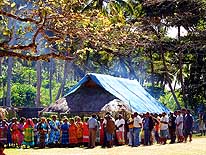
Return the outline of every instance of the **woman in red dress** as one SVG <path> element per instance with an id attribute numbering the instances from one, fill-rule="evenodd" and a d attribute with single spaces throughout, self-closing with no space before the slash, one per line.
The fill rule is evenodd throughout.
<path id="1" fill-rule="evenodd" d="M 74 146 L 78 143 L 77 134 L 77 127 L 75 123 L 74 124 L 74 119 L 70 119 L 69 135 L 69 144 L 70 146 Z"/>
<path id="2" fill-rule="evenodd" d="M 89 131 L 87 122 L 89 118 L 85 118 L 83 124 L 83 142 L 85 147 L 88 147 L 89 139 Z"/>
<path id="3" fill-rule="evenodd" d="M 77 137 L 78 143 L 81 147 L 82 144 L 83 138 L 83 122 L 82 122 L 80 117 L 78 115 L 76 119 L 77 133 Z"/>
<path id="4" fill-rule="evenodd" d="M 20 134 L 18 129 L 19 123 L 18 124 L 17 119 L 15 116 L 12 120 L 13 124 L 12 122 L 11 128 L 12 138 L 12 142 L 16 148 L 16 145 L 18 145 L 19 139 L 19 134 Z"/>

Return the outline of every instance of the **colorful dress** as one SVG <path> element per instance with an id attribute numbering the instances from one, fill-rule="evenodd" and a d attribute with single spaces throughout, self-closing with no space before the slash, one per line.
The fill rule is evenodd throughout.
<path id="1" fill-rule="evenodd" d="M 77 130 L 77 135 L 78 143 L 81 143 L 83 138 L 83 123 L 81 122 L 76 122 Z"/>
<path id="2" fill-rule="evenodd" d="M 66 145 L 64 144 L 69 144 L 69 131 L 68 133 L 69 129 L 69 124 L 67 123 L 63 123 L 61 126 L 62 137 L 61 140 L 61 144 Z"/>
<path id="3" fill-rule="evenodd" d="M 23 132 L 24 128 L 24 125 L 20 123 L 18 126 L 19 133 L 18 138 L 18 144 L 19 146 L 22 145 L 22 144 L 24 140 L 24 136 Z"/>
<path id="4" fill-rule="evenodd" d="M 88 143 L 89 141 L 89 131 L 87 122 L 84 122 L 83 125 L 83 143 Z"/>
<path id="5" fill-rule="evenodd" d="M 18 128 L 18 123 L 12 123 L 11 127 L 12 137 L 12 142 L 13 144 L 17 144 L 19 140 L 19 133 L 20 135 Z"/>
<path id="6" fill-rule="evenodd" d="M 77 144 L 78 143 L 77 134 L 77 126 L 73 123 L 74 124 L 70 124 L 69 131 L 69 144 Z"/>
<path id="7" fill-rule="evenodd" d="M 39 136 L 39 142 L 40 148 L 44 148 L 47 143 L 47 138 L 48 130 L 49 128 L 47 123 L 43 122 L 41 122 L 41 124 L 40 122 L 38 126 Z"/>
<path id="8" fill-rule="evenodd" d="M 115 125 L 117 126 L 116 134 L 116 138 L 119 145 L 121 145 L 125 144 L 125 141 L 124 134 L 125 128 L 124 130 L 125 126 L 124 127 L 125 123 L 125 120 L 123 119 L 118 119 L 115 121 Z"/>
<path id="9" fill-rule="evenodd" d="M 38 123 L 34 124 L 34 146 L 37 146 L 39 143 L 39 136 L 38 127 Z"/>
<path id="10" fill-rule="evenodd" d="M 59 141 L 60 137 L 60 133 L 59 129 L 60 125 L 60 122 L 56 120 L 56 121 L 53 120 L 49 122 L 49 123 L 51 130 L 49 136 L 49 143 L 57 143 Z"/>
<path id="11" fill-rule="evenodd" d="M 8 143 L 7 142 L 7 135 L 8 129 L 7 125 L 0 125 L 0 142 L 4 144 Z"/>
<path id="12" fill-rule="evenodd" d="M 23 144 L 27 146 L 33 147 L 34 145 L 34 128 L 30 125 L 25 127 L 24 128 L 24 139 Z"/>

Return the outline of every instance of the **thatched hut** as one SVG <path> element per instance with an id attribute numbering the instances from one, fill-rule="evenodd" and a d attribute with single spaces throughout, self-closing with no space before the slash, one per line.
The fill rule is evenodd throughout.
<path id="1" fill-rule="evenodd" d="M 114 77 L 109 75 L 106 75 L 90 73 L 80 80 L 79 83 L 72 88 L 70 90 L 64 97 L 48 107 L 42 110 L 42 112 L 58 112 L 83 113 L 92 113 L 101 111 L 103 107 L 112 101 L 116 100 L 122 101 L 123 105 L 127 110 L 132 111 L 136 111 L 140 113 L 149 112 L 161 113 L 162 112 L 169 112 L 169 110 L 162 104 L 153 98 L 136 80 L 132 80 Z M 121 102 L 116 102 L 119 103 Z"/>

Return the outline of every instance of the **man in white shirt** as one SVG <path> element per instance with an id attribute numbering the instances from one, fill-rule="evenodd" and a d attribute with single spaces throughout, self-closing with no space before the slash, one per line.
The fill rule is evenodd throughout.
<path id="1" fill-rule="evenodd" d="M 140 116 L 139 116 L 137 112 L 135 112 L 134 115 L 134 123 L 133 124 L 134 128 L 133 126 L 134 140 L 134 147 L 136 147 L 140 145 L 139 136 L 142 126 L 142 120 Z"/>
<path id="2" fill-rule="evenodd" d="M 125 134 L 124 133 L 125 129 L 124 131 L 125 125 L 125 120 L 124 120 L 122 115 L 120 113 L 119 116 L 117 120 L 115 121 L 116 131 L 116 136 L 118 143 L 118 145 L 124 145 L 125 144 L 125 140 L 124 136 Z"/>
<path id="3" fill-rule="evenodd" d="M 162 116 L 160 120 L 160 124 L 161 122 L 160 127 L 160 136 L 162 144 L 166 144 L 167 139 L 168 135 L 168 127 L 169 119 L 164 111 L 162 114 Z"/>
<path id="4" fill-rule="evenodd" d="M 94 148 L 95 146 L 96 137 L 97 125 L 96 115 L 94 113 L 91 118 L 90 117 L 88 121 L 87 124 L 88 122 L 89 134 L 89 148 Z"/>
<path id="5" fill-rule="evenodd" d="M 177 111 L 177 116 L 175 121 L 176 125 L 176 132 L 178 139 L 178 141 L 179 143 L 184 141 L 183 130 L 183 117 L 180 111 Z"/>

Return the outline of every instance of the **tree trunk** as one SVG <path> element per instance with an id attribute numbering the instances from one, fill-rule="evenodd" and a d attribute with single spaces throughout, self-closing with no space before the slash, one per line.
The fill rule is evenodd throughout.
<path id="1" fill-rule="evenodd" d="M 3 57 L 0 57 L 0 76 L 2 76 L 2 63 Z"/>
<path id="2" fill-rule="evenodd" d="M 12 57 L 10 57 L 8 58 L 8 62 L 7 77 L 7 89 L 6 102 L 6 106 L 11 107 L 11 87 L 12 73 L 13 61 Z"/>
<path id="3" fill-rule="evenodd" d="M 131 80 L 131 77 L 137 80 L 139 80 L 139 78 L 137 76 L 135 72 L 135 70 L 133 66 L 131 57 L 130 56 L 127 60 L 127 62 L 124 62 L 127 67 L 128 67 L 129 71 L 130 78 Z"/>
<path id="4" fill-rule="evenodd" d="M 52 86 L 53 72 L 53 63 L 54 63 L 53 59 L 50 59 L 50 64 L 49 68 L 50 66 L 49 71 L 49 93 L 50 99 L 50 103 L 52 103 Z"/>
<path id="5" fill-rule="evenodd" d="M 154 66 L 153 61 L 152 52 L 150 49 L 149 53 L 150 57 L 150 61 L 151 73 L 151 82 L 152 84 L 151 93 L 154 94 L 154 86 L 155 88 L 154 79 Z"/>
<path id="6" fill-rule="evenodd" d="M 183 73 L 182 69 L 183 65 L 182 64 L 182 60 L 183 54 L 181 50 L 179 52 L 179 65 L 180 73 L 179 74 L 181 86 L 183 98 L 185 108 L 187 108 L 187 104 L 185 92 L 185 89 L 183 77 L 183 75 L 182 71 Z M 180 26 L 178 26 L 178 41 L 180 41 L 180 34 L 181 30 Z"/>
<path id="7" fill-rule="evenodd" d="M 63 91 L 66 80 L 67 75 L 67 71 L 68 61 L 65 61 L 64 70 L 64 75 L 63 79 L 61 83 L 61 85 L 56 96 L 56 100 L 58 100 L 60 97 L 62 93 L 63 95 Z"/>
<path id="8" fill-rule="evenodd" d="M 166 80 L 172 93 L 174 99 L 176 103 L 178 109 L 181 109 L 181 107 L 175 93 L 172 87 L 169 76 L 168 75 L 168 68 L 167 67 L 165 58 L 163 48 L 162 50 L 162 45 L 160 45 L 160 50 L 163 63 L 165 72 L 166 72 L 165 77 L 166 75 Z"/>
<path id="9" fill-rule="evenodd" d="M 127 75 L 128 72 L 127 71 L 126 64 L 123 58 L 122 57 L 118 58 L 120 59 L 120 71 L 121 77 L 126 78 L 128 78 L 128 73 Z"/>
<path id="10" fill-rule="evenodd" d="M 3 90 L 2 103 L 3 107 L 4 105 L 4 82 L 3 80 L 0 84 L 0 89 Z M 0 57 L 0 76 L 2 76 L 2 61 L 3 57 Z"/>
<path id="11" fill-rule="evenodd" d="M 35 103 L 36 107 L 39 107 L 40 105 L 41 91 L 41 81 L 42 83 L 41 74 L 41 61 L 37 61 L 36 64 L 36 69 L 37 73 L 36 71 L 37 78 L 37 82 L 36 89 L 37 87 L 36 99 Z"/>

